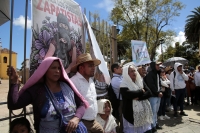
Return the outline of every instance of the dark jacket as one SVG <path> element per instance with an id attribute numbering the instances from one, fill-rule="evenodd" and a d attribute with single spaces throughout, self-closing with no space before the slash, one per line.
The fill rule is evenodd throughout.
<path id="1" fill-rule="evenodd" d="M 161 88 L 160 75 L 160 71 L 157 71 L 156 69 L 156 65 L 155 67 L 156 63 L 155 62 L 151 62 L 150 64 L 151 70 L 145 77 L 145 79 L 144 77 L 145 82 L 151 91 L 152 93 L 152 97 L 158 97 L 158 95 L 160 92 L 160 90 L 158 90 L 157 75 L 159 76 L 159 85 Z"/>
<path id="2" fill-rule="evenodd" d="M 133 112 L 132 101 L 133 99 L 138 97 L 139 99 L 139 101 L 148 99 L 152 95 L 150 90 L 147 85 L 143 82 L 145 93 L 141 90 L 133 91 L 130 90 L 126 87 L 122 87 L 120 88 L 120 92 L 122 96 L 123 105 L 122 110 L 123 116 L 129 123 L 134 124 Z"/>
<path id="3" fill-rule="evenodd" d="M 46 90 L 45 89 L 44 84 L 40 83 L 40 84 L 33 85 L 33 86 L 27 89 L 22 93 L 19 94 L 18 91 L 18 85 L 11 84 L 11 86 L 9 90 L 7 99 L 8 103 L 8 109 L 14 110 L 22 108 L 30 104 L 34 105 L 33 106 L 34 122 L 34 127 L 37 133 L 39 132 L 39 127 L 41 116 L 40 116 L 42 108 L 46 101 L 47 100 L 48 100 L 45 94 L 46 94 Z M 84 114 L 85 110 L 85 106 L 84 104 L 76 94 L 74 93 L 75 102 L 77 106 L 77 109 L 75 115 L 76 116 L 81 119 Z"/>

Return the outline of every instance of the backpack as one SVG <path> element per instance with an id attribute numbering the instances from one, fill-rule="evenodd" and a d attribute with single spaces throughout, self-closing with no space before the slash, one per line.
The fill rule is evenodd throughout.
<path id="1" fill-rule="evenodd" d="M 120 100 L 117 98 L 115 93 L 112 87 L 111 82 L 108 88 L 108 98 L 111 103 L 113 110 L 112 114 L 118 121 L 119 119 L 119 114 L 118 107 L 119 109 Z"/>

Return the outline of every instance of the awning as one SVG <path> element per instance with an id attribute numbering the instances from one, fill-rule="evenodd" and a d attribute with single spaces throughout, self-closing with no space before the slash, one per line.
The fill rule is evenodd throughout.
<path id="1" fill-rule="evenodd" d="M 0 26 L 10 20 L 10 0 L 0 0 Z"/>

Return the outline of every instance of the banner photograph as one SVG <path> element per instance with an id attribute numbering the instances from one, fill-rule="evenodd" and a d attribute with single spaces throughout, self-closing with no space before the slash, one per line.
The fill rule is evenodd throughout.
<path id="1" fill-rule="evenodd" d="M 131 41 L 132 57 L 133 61 L 136 66 L 143 65 L 147 64 L 151 62 L 147 48 L 146 44 L 147 43 L 143 41 L 131 40 Z"/>
<path id="2" fill-rule="evenodd" d="M 32 42 L 30 62 L 30 74 L 32 74 L 37 68 L 43 59 L 50 56 L 54 56 L 59 57 L 62 61 L 63 65 L 65 68 L 67 73 L 69 73 L 72 66 L 75 65 L 77 56 L 85 52 L 85 46 L 83 21 L 83 15 L 80 6 L 75 1 L 69 0 L 33 0 L 32 3 Z"/>

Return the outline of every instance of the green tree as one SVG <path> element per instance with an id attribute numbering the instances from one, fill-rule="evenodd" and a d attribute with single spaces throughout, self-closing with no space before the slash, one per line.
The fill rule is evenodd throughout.
<path id="1" fill-rule="evenodd" d="M 198 45 L 197 41 L 196 43 L 190 43 L 186 41 L 181 44 L 183 45 L 178 44 L 180 43 L 178 42 L 175 43 L 175 48 L 171 46 L 169 46 L 163 54 L 164 58 L 164 61 L 168 59 L 168 58 L 175 57 L 182 57 L 188 60 L 189 61 L 188 64 L 190 66 L 195 66 L 199 64 L 199 59 L 200 59 L 198 55 Z M 159 58 L 160 61 L 162 56 L 162 55 L 160 55 Z"/>
<path id="2" fill-rule="evenodd" d="M 170 33 L 165 31 L 164 32 L 163 28 L 171 23 L 174 19 L 174 17 L 179 16 L 179 11 L 184 7 L 182 3 L 177 0 L 125 0 L 114 0 L 115 4 L 115 8 L 112 10 L 110 18 L 113 22 L 118 24 L 122 26 L 123 28 L 122 32 L 120 33 L 126 38 L 124 39 L 133 40 L 145 40 L 148 46 L 148 50 L 150 54 L 151 59 L 153 60 L 156 54 L 156 50 L 157 48 L 160 44 L 159 40 L 162 38 L 167 38 L 166 33 Z"/>
<path id="3" fill-rule="evenodd" d="M 91 26 L 97 41 L 100 48 L 101 52 L 104 56 L 104 58 L 109 58 L 111 57 L 110 53 L 111 55 L 111 28 L 106 21 L 102 20 L 101 22 L 99 15 L 100 17 L 99 13 L 95 12 L 97 13 L 89 13 L 92 15 L 90 16 L 92 19 Z M 89 37 L 88 40 L 86 44 L 87 50 L 88 52 L 90 49 L 90 44 L 91 46 L 90 39 Z"/>
<path id="4" fill-rule="evenodd" d="M 163 59 L 164 61 L 168 59 L 169 58 L 173 57 L 176 51 L 175 47 L 174 49 L 171 45 L 169 46 L 168 46 L 166 50 L 163 54 Z M 160 55 L 158 60 L 162 60 L 162 54 Z"/>
<path id="5" fill-rule="evenodd" d="M 118 49 L 117 47 L 118 53 L 118 59 L 119 61 L 126 58 L 126 55 L 127 49 L 131 49 L 131 44 L 129 40 L 125 40 L 121 37 L 120 33 L 118 36 L 117 34 L 117 43 Z"/>
<path id="6" fill-rule="evenodd" d="M 194 67 L 199 64 L 200 57 L 199 56 L 198 51 L 199 53 L 198 46 L 199 48 L 198 43 L 199 42 L 189 43 L 188 41 L 184 41 L 182 45 L 185 49 L 183 49 L 183 50 L 182 54 L 183 52 L 183 57 L 187 59 L 189 61 L 189 65 L 191 66 L 195 66 Z"/>
<path id="7" fill-rule="evenodd" d="M 108 26 L 107 22 L 103 21 L 104 20 L 100 21 L 99 14 L 97 13 L 93 13 L 92 16 L 94 20 L 91 25 L 97 41 L 101 50 L 102 54 L 108 56 L 109 58 L 111 57 L 110 53 L 111 49 L 111 41 L 112 37 L 111 26 Z M 118 59 L 119 61 L 125 57 L 126 49 L 130 48 L 130 41 L 126 40 L 123 39 L 123 35 L 122 37 L 121 34 L 118 34 L 117 37 L 117 45 Z M 88 46 L 87 48 L 89 48 Z"/>
<path id="8" fill-rule="evenodd" d="M 200 29 L 200 6 L 196 8 L 195 7 L 194 11 L 192 11 L 191 10 L 192 14 L 187 16 L 187 18 L 185 28 L 185 35 L 188 42 L 197 42 L 199 41 Z"/>

